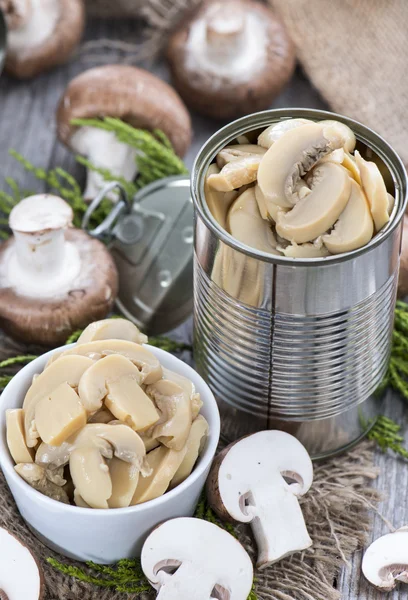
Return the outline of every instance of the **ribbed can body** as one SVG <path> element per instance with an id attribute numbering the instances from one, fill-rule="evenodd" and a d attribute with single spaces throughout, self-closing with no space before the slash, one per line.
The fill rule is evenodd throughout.
<path id="1" fill-rule="evenodd" d="M 230 441 L 253 431 L 270 428 L 281 428 L 296 434 L 314 456 L 324 456 L 349 446 L 361 436 L 378 413 L 382 399 L 378 390 L 386 372 L 389 358 L 398 275 L 403 216 L 406 198 L 406 174 L 397 156 L 383 140 L 362 126 L 339 117 L 353 128 L 359 143 L 365 143 L 375 151 L 381 169 L 391 174 L 387 184 L 396 197 L 392 223 L 365 248 L 337 257 L 302 260 L 263 255 L 236 242 L 214 222 L 206 206 L 203 191 L 203 176 L 216 153 L 238 135 L 269 124 L 281 117 L 305 117 L 315 119 L 339 118 L 328 113 L 293 109 L 286 111 L 269 111 L 239 120 L 214 136 L 201 151 L 194 169 L 192 191 L 196 209 L 195 240 L 195 345 L 197 368 L 208 382 L 218 400 L 223 422 L 223 436 Z"/>

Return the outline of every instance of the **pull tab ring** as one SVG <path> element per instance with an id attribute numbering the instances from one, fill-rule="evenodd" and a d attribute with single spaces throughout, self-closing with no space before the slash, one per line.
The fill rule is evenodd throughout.
<path id="1" fill-rule="evenodd" d="M 100 191 L 90 204 L 83 217 L 81 226 L 90 236 L 97 238 L 102 238 L 113 233 L 112 229 L 119 216 L 125 213 L 130 213 L 132 205 L 123 186 L 117 182 L 110 182 Z M 118 200 L 113 206 L 111 211 L 102 222 L 95 228 L 91 230 L 88 228 L 92 215 L 109 193 L 115 190 L 119 191 L 119 196 Z"/>

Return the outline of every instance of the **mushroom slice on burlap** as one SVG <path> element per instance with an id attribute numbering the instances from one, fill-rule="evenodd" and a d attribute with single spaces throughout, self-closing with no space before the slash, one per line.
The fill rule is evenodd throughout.
<path id="1" fill-rule="evenodd" d="M 148 337 L 140 332 L 140 330 L 130 320 L 119 318 L 112 318 L 94 322 L 87 326 L 77 340 L 77 344 L 82 344 L 95 341 L 102 340 L 116 339 L 129 341 L 139 344 L 143 344 L 148 342 Z"/>
<path id="2" fill-rule="evenodd" d="M 213 189 L 220 192 L 230 192 L 243 186 L 253 183 L 257 178 L 258 169 L 263 155 L 257 154 L 247 154 L 234 160 L 227 162 L 218 174 L 210 174 L 207 179 L 208 186 Z"/>
<path id="3" fill-rule="evenodd" d="M 271 125 L 264 130 L 258 137 L 258 145 L 266 149 L 268 149 L 289 130 L 298 128 L 304 125 L 313 123 L 314 122 L 308 119 L 298 118 L 291 119 L 287 119 L 281 120 Z"/>
<path id="4" fill-rule="evenodd" d="M 228 192 L 217 191 L 210 186 L 208 182 L 208 178 L 213 175 L 219 174 L 220 170 L 215 163 L 209 166 L 204 185 L 204 194 L 207 205 L 212 215 L 222 228 L 226 229 L 226 222 L 227 214 L 233 200 L 237 197 L 238 193 L 236 190 Z"/>
<path id="5" fill-rule="evenodd" d="M 172 380 L 162 379 L 154 384 L 147 386 L 146 391 L 147 395 L 153 400 L 160 413 L 160 417 L 152 430 L 152 436 L 158 439 L 158 441 L 173 450 L 181 450 L 184 446 L 186 442 L 191 428 L 192 420 L 192 407 L 190 398 L 183 388 Z"/>
<path id="6" fill-rule="evenodd" d="M 186 444 L 186 454 L 180 466 L 171 481 L 170 486 L 171 489 L 183 482 L 191 473 L 197 460 L 205 445 L 209 431 L 209 426 L 205 418 L 200 414 L 193 422 L 191 428 Z"/>
<path id="7" fill-rule="evenodd" d="M 301 200 L 288 212 L 282 212 L 278 213 L 276 225 L 276 232 L 283 238 L 298 244 L 311 241 L 328 231 L 335 223 L 345 208 L 350 196 L 351 188 L 351 180 L 346 169 L 334 163 L 323 163 L 314 169 L 307 181 L 311 189 L 311 193 Z"/>
<path id="8" fill-rule="evenodd" d="M 24 413 L 23 409 L 8 409 L 6 412 L 6 434 L 7 444 L 11 455 L 15 463 L 28 463 L 33 462 L 34 456 L 34 451 L 32 448 L 28 448 L 26 443 L 24 429 Z"/>
<path id="9" fill-rule="evenodd" d="M 320 123 L 313 123 L 290 130 L 273 144 L 262 158 L 258 170 L 258 183 L 267 203 L 268 213 L 270 204 L 286 208 L 292 208 L 300 199 L 296 186 L 301 178 L 322 158 L 338 148 L 342 148 L 345 142 L 344 132 L 341 127 L 334 124 L 325 125 Z"/>
<path id="10" fill-rule="evenodd" d="M 57 485 L 47 477 L 45 468 L 35 463 L 20 463 L 14 466 L 16 472 L 32 487 L 43 494 L 57 501 L 69 504 L 69 499 L 62 485 Z"/>
<path id="11" fill-rule="evenodd" d="M 368 548 L 364 554 L 362 562 L 362 571 L 366 579 L 373 585 L 382 591 L 387 592 L 391 591 L 395 588 L 397 581 L 408 583 L 408 527 L 403 527 L 392 533 L 383 536 L 375 540 Z"/>
<path id="12" fill-rule="evenodd" d="M 371 239 L 373 235 L 374 229 L 373 221 L 365 194 L 358 184 L 353 180 L 351 180 L 351 193 L 347 205 L 341 214 L 332 231 L 328 234 L 322 236 L 322 240 L 327 249 L 333 254 L 337 254 L 351 251 L 361 247 L 368 243 Z"/>
<path id="13" fill-rule="evenodd" d="M 14 207 L 10 214 L 9 223 L 14 235 L 0 247 L 0 319 L 2 328 L 23 341 L 55 346 L 64 342 L 72 332 L 85 326 L 91 321 L 106 317 L 115 301 L 118 285 L 118 275 L 113 259 L 105 245 L 82 230 L 72 228 L 73 210 L 62 198 L 48 194 L 40 194 L 25 198 Z"/>
<path id="14" fill-rule="evenodd" d="M 57 128 L 59 139 L 75 152 L 85 156 L 95 167 L 109 169 L 113 175 L 132 181 L 137 173 L 136 157 L 138 151 L 133 147 L 118 140 L 114 132 L 90 126 L 75 126 L 72 120 L 106 117 L 119 118 L 133 126 L 152 131 L 159 128 L 168 137 L 178 155 L 183 156 L 189 147 L 191 139 L 191 123 L 189 114 L 181 99 L 172 87 L 148 71 L 133 66 L 116 64 L 100 66 L 84 71 L 69 83 L 60 102 L 57 113 Z M 103 176 L 88 168 L 87 181 L 84 197 L 89 200 L 94 198 L 104 183 Z"/>
<path id="15" fill-rule="evenodd" d="M 45 584 L 43 572 L 38 560 L 24 542 L 10 532 L 3 528 L 0 528 L 0 597 L 5 600 L 43 600 L 45 593 Z"/>
<path id="16" fill-rule="evenodd" d="M 23 407 L 25 412 L 24 419 L 25 434 L 27 446 L 30 448 L 36 447 L 39 435 L 35 423 L 35 413 L 38 402 L 43 398 L 53 393 L 56 388 L 65 383 L 72 387 L 77 387 L 82 376 L 87 369 L 94 364 L 92 360 L 83 356 L 68 356 L 59 359 L 59 361 L 53 363 L 38 376 L 32 384 L 27 393 L 24 400 Z"/>
<path id="17" fill-rule="evenodd" d="M 282 431 L 270 430 L 253 434 L 241 439 L 224 449 L 215 459 L 207 482 L 207 496 L 211 506 L 222 519 L 250 523 L 258 546 L 257 568 L 264 568 L 297 551 L 304 550 L 312 545 L 297 497 L 308 492 L 313 480 L 313 468 L 311 460 L 306 450 L 296 438 Z M 284 477 L 292 479 L 293 483 L 287 483 Z"/>
<path id="18" fill-rule="evenodd" d="M 146 384 L 153 383 L 162 377 L 162 368 L 159 361 L 153 353 L 147 348 L 135 343 L 124 340 L 100 340 L 74 346 L 55 358 L 55 362 L 59 361 L 62 357 L 74 355 L 85 356 L 97 360 L 112 355 L 120 355 L 126 358 L 139 368 L 141 376 L 141 383 Z"/>
<path id="19" fill-rule="evenodd" d="M 8 72 L 15 77 L 23 79 L 33 77 L 53 67 L 67 62 L 79 43 L 83 32 L 85 21 L 85 13 L 83 0 L 0 0 L 0 10 L 3 10 L 8 27 L 7 42 L 7 51 L 5 67 Z"/>
<path id="20" fill-rule="evenodd" d="M 78 390 L 79 396 L 87 412 L 91 413 L 100 409 L 103 402 L 112 414 L 118 419 L 128 424 L 135 430 L 146 430 L 158 421 L 159 415 L 153 403 L 140 386 L 142 379 L 138 368 L 127 358 L 118 354 L 113 354 L 99 360 L 85 372 L 79 383 Z"/>
<path id="21" fill-rule="evenodd" d="M 363 190 L 367 197 L 374 222 L 376 233 L 389 221 L 389 216 L 388 209 L 389 203 L 387 191 L 383 178 L 376 164 L 365 160 L 357 150 L 355 153 L 355 159 L 360 172 L 361 179 Z"/>
<path id="22" fill-rule="evenodd" d="M 158 592 L 157 599 L 176 600 L 208 600 L 214 598 L 222 600 L 247 600 L 253 584 L 253 567 L 249 556 L 239 541 L 226 531 L 214 524 L 202 519 L 187 518 L 183 517 L 170 520 L 156 527 L 148 537 L 142 549 L 141 558 L 142 569 L 150 583 Z"/>
<path id="23" fill-rule="evenodd" d="M 150 469 L 150 475 L 139 478 L 137 487 L 131 502 L 132 506 L 138 504 L 143 503 L 163 495 L 169 487 L 171 481 L 177 472 L 185 457 L 187 449 L 185 445 L 180 451 L 173 450 L 164 446 L 160 446 L 147 454 L 146 459 L 146 469 Z"/>

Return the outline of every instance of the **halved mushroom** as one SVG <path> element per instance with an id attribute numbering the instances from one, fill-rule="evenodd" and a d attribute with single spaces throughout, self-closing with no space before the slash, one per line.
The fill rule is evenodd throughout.
<path id="1" fill-rule="evenodd" d="M 208 178 L 213 175 L 219 174 L 220 170 L 215 163 L 209 166 L 204 185 L 204 192 L 207 205 L 212 215 L 219 224 L 225 229 L 226 227 L 226 222 L 227 214 L 232 202 L 237 196 L 238 192 L 234 190 L 230 192 L 221 192 L 214 189 L 208 184 Z"/>
<path id="2" fill-rule="evenodd" d="M 81 447 L 71 452 L 69 464 L 71 476 L 76 490 L 81 497 L 90 507 L 94 508 L 105 509 L 109 508 L 108 501 L 112 494 L 112 484 L 108 465 L 100 453 L 97 448 L 87 447 Z"/>
<path id="3" fill-rule="evenodd" d="M 84 344 L 90 342 L 101 340 L 108 340 L 113 339 L 124 340 L 140 344 L 147 343 L 148 337 L 140 332 L 140 330 L 130 320 L 119 318 L 112 318 L 94 322 L 87 326 L 78 339 L 76 344 Z"/>
<path id="4" fill-rule="evenodd" d="M 359 167 L 363 190 L 367 197 L 374 222 L 376 233 L 389 221 L 388 207 L 389 203 L 386 186 L 380 171 L 375 163 L 367 161 L 356 150 L 355 159 L 358 167 Z"/>
<path id="5" fill-rule="evenodd" d="M 7 444 L 11 455 L 15 463 L 28 463 L 33 462 L 34 456 L 34 451 L 32 448 L 28 448 L 26 444 L 24 430 L 24 413 L 23 409 L 8 409 L 6 412 L 6 434 Z"/>
<path id="6" fill-rule="evenodd" d="M 392 533 L 383 536 L 375 540 L 368 548 L 364 554 L 362 562 L 362 571 L 365 577 L 370 583 L 385 593 L 394 589 L 397 581 L 408 583 L 408 527 L 403 527 Z"/>
<path id="7" fill-rule="evenodd" d="M 350 176 L 361 186 L 361 182 L 360 171 L 356 163 L 354 156 L 347 152 L 344 153 L 344 158 L 342 164 L 345 168 L 347 168 L 350 173 Z"/>
<path id="8" fill-rule="evenodd" d="M 79 43 L 83 32 L 85 21 L 85 13 L 83 0 L 0 0 L 0 9 L 4 10 L 7 24 L 9 29 L 7 37 L 7 52 L 5 69 L 12 75 L 21 79 L 32 77 L 55 66 L 65 63 L 70 57 Z"/>
<path id="9" fill-rule="evenodd" d="M 170 449 L 164 446 L 160 446 L 147 454 L 146 459 L 146 467 L 152 470 L 150 475 L 139 479 L 137 487 L 131 502 L 132 506 L 138 504 L 143 503 L 163 495 L 169 487 L 171 481 L 182 463 L 187 451 L 186 446 L 179 451 Z"/>
<path id="10" fill-rule="evenodd" d="M 227 221 L 227 229 L 235 239 L 251 247 L 271 254 L 278 255 L 279 253 L 276 249 L 277 243 L 269 222 L 263 219 L 260 214 L 254 188 L 249 188 L 236 199 L 229 210 Z"/>
<path id="11" fill-rule="evenodd" d="M 258 137 L 258 145 L 266 149 L 268 149 L 289 130 L 294 129 L 304 125 L 313 123 L 314 122 L 308 119 L 298 118 L 294 118 L 292 119 L 284 119 L 273 124 L 265 129 Z"/>
<path id="12" fill-rule="evenodd" d="M 38 401 L 35 407 L 35 426 L 38 434 L 42 441 L 53 446 L 58 446 L 86 424 L 87 420 L 87 414 L 83 405 L 78 395 L 66 381 L 54 389 L 51 393 L 44 396 Z"/>
<path id="13" fill-rule="evenodd" d="M 112 494 L 108 500 L 108 504 L 109 508 L 121 508 L 129 506 L 135 492 L 138 483 L 140 471 L 135 463 L 129 463 L 115 457 L 109 461 L 109 470 L 112 483 Z"/>
<path id="14" fill-rule="evenodd" d="M 346 169 L 337 164 L 328 162 L 317 166 L 312 172 L 307 181 L 311 188 L 312 192 L 300 201 L 287 213 L 280 212 L 277 217 L 276 230 L 280 236 L 292 242 L 300 243 L 309 242 L 323 234 L 333 226 L 345 208 L 350 196 L 351 188 L 351 180 Z"/>
<path id="15" fill-rule="evenodd" d="M 152 437 L 157 438 L 159 442 L 171 449 L 180 450 L 184 447 L 190 431 L 192 422 L 192 407 L 190 398 L 182 387 L 173 381 L 162 379 L 154 384 L 147 386 L 146 391 L 147 395 L 153 400 L 160 413 L 160 418 L 154 426 L 152 430 Z"/>
<path id="16" fill-rule="evenodd" d="M 193 422 L 191 428 L 186 444 L 186 454 L 179 468 L 170 483 L 170 489 L 174 488 L 186 479 L 191 473 L 198 458 L 204 447 L 208 436 L 209 428 L 207 421 L 201 414 Z"/>
<path id="17" fill-rule="evenodd" d="M 207 600 L 214 598 L 222 600 L 246 600 L 249 596 L 253 581 L 253 566 L 249 556 L 241 544 L 230 534 L 216 525 L 204 520 L 184 517 L 170 520 L 156 527 L 148 537 L 142 549 L 141 558 L 142 569 L 151 584 L 158 592 L 157 598 L 166 598 L 166 600 Z"/>
<path id="18" fill-rule="evenodd" d="M 334 228 L 330 233 L 322 236 L 323 242 L 328 250 L 333 254 L 337 254 L 350 251 L 361 247 L 368 243 L 372 238 L 374 229 L 372 218 L 366 197 L 360 186 L 353 180 L 351 180 L 351 193 L 347 204 L 344 210 L 340 215 L 338 221 L 335 223 Z"/>
<path id="19" fill-rule="evenodd" d="M 24 542 L 10 532 L 3 528 L 0 528 L 0 562 L 1 566 L 0 581 L 0 597 L 4 600 L 43 600 L 45 592 L 45 586 L 44 577 L 41 566 L 34 555 Z"/>
<path id="20" fill-rule="evenodd" d="M 333 151 L 344 146 L 345 140 L 343 129 L 335 124 L 325 125 L 321 123 L 313 123 L 289 130 L 271 146 L 261 160 L 258 172 L 258 183 L 267 203 L 268 213 L 270 204 L 289 209 L 301 200 L 296 192 L 296 186 L 300 179 L 322 158 Z"/>
<path id="21" fill-rule="evenodd" d="M 14 469 L 31 487 L 45 495 L 57 501 L 69 504 L 69 499 L 63 487 L 54 483 L 47 478 L 47 473 L 45 468 L 35 463 L 22 463 L 15 465 Z"/>
<path id="22" fill-rule="evenodd" d="M 247 436 L 225 448 L 215 459 L 207 483 L 207 494 L 210 504 L 220 517 L 251 524 L 258 547 L 257 568 L 263 568 L 294 552 L 306 549 L 312 545 L 297 497 L 309 491 L 313 478 L 313 466 L 307 451 L 297 439 L 285 432 L 274 430 L 267 430 Z M 290 478 L 293 482 L 288 484 L 284 477 Z"/>
<path id="23" fill-rule="evenodd" d="M 63 352 L 62 355 L 56 357 L 55 362 L 60 361 L 62 357 L 74 355 L 85 356 L 97 360 L 110 355 L 121 355 L 126 358 L 137 366 L 141 374 L 141 382 L 145 384 L 153 383 L 162 377 L 162 369 L 159 361 L 154 354 L 144 347 L 136 343 L 124 340 L 100 340 L 78 345 L 76 345 L 70 349 Z"/>
<path id="24" fill-rule="evenodd" d="M 239 158 L 245 157 L 245 156 L 257 154 L 264 155 L 267 149 L 255 144 L 238 144 L 234 145 L 227 146 L 217 154 L 216 160 L 217 166 L 221 169 L 228 163 Z"/>
<path id="25" fill-rule="evenodd" d="M 196 390 L 194 383 L 189 379 L 179 374 L 168 369 L 163 367 L 163 378 L 174 382 L 182 388 L 190 399 L 192 408 L 192 418 L 195 419 L 198 415 L 203 404 L 200 395 Z"/>
<path id="26" fill-rule="evenodd" d="M 112 414 L 118 419 L 128 424 L 135 430 L 146 430 L 159 420 L 159 415 L 153 403 L 140 387 L 141 377 L 139 370 L 131 361 L 119 354 L 113 354 L 99 360 L 85 372 L 79 383 L 78 390 L 80 399 L 89 414 L 100 409 L 103 401 Z"/>
<path id="27" fill-rule="evenodd" d="M 83 356 L 66 356 L 53 363 L 38 376 L 29 389 L 25 397 L 23 404 L 23 408 L 25 412 L 24 421 L 25 433 L 27 446 L 30 448 L 36 446 L 39 435 L 35 423 L 35 414 L 36 406 L 41 399 L 53 393 L 56 388 L 63 383 L 67 383 L 70 387 L 77 387 L 82 376 L 87 369 L 94 364 L 92 360 Z"/>
<path id="28" fill-rule="evenodd" d="M 248 154 L 226 163 L 218 174 L 210 174 L 207 179 L 209 187 L 220 192 L 230 192 L 243 186 L 253 183 L 257 178 L 258 169 L 263 156 L 259 154 Z"/>
<path id="29" fill-rule="evenodd" d="M 109 169 L 114 175 L 122 177 L 129 181 L 133 180 L 137 172 L 136 158 L 137 150 L 133 147 L 118 140 L 115 133 L 98 128 L 86 126 L 77 127 L 71 122 L 75 119 L 110 117 L 119 118 L 130 124 L 151 131 L 159 128 L 167 135 L 177 154 L 183 157 L 191 141 L 191 123 L 189 114 L 181 99 L 172 87 L 148 71 L 133 66 L 116 64 L 100 66 L 84 71 L 69 83 L 59 104 L 57 115 L 57 128 L 59 139 L 75 152 L 84 155 L 96 167 Z M 83 196 L 88 200 L 94 198 L 103 184 L 103 177 L 95 171 L 88 170 L 86 188 Z"/>

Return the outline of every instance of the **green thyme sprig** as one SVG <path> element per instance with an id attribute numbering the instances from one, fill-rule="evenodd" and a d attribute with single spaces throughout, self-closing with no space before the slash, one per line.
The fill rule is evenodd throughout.
<path id="1" fill-rule="evenodd" d="M 392 342 L 392 347 L 389 368 L 385 380 L 384 385 L 389 385 L 408 402 L 408 304 L 399 300 L 396 304 L 394 326 Z"/>
<path id="2" fill-rule="evenodd" d="M 404 438 L 400 433 L 401 431 L 401 426 L 392 420 L 384 416 L 381 416 L 377 418 L 375 423 L 367 435 L 368 439 L 375 441 L 376 443 L 383 452 L 390 450 L 408 460 L 408 449 L 403 446 Z"/>

